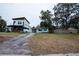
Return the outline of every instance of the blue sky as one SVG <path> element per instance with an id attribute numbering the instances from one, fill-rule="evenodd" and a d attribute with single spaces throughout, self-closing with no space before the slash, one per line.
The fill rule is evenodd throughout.
<path id="1" fill-rule="evenodd" d="M 50 3 L 0 3 L 0 16 L 2 16 L 2 18 L 6 21 L 8 25 L 11 25 L 12 23 L 12 18 L 15 17 L 23 17 L 21 16 L 28 18 L 26 19 L 30 22 L 30 26 L 36 26 L 41 23 L 39 22 L 41 21 L 39 17 L 40 15 L 40 11 L 43 10 L 47 10 L 47 9 L 51 11 L 52 11 L 53 14 L 53 10 L 52 9 L 55 4 L 53 3 L 54 4 Z"/>

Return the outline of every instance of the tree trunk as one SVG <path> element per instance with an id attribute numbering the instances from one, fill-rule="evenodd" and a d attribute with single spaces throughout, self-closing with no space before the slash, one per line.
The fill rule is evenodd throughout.
<path id="1" fill-rule="evenodd" d="M 54 33 L 54 30 L 52 28 L 48 28 L 49 32 L 50 33 Z"/>
<path id="2" fill-rule="evenodd" d="M 79 32 L 79 28 L 77 32 L 78 34 Z"/>

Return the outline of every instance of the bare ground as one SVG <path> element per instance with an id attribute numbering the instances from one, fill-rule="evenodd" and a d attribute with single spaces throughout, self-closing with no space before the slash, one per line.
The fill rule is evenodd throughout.
<path id="1" fill-rule="evenodd" d="M 17 36 L 21 34 L 22 33 L 12 32 L 0 32 L 0 42 L 3 42 L 12 38 Z"/>
<path id="2" fill-rule="evenodd" d="M 0 42 L 2 42 L 10 39 L 14 37 L 4 36 L 0 36 Z"/>

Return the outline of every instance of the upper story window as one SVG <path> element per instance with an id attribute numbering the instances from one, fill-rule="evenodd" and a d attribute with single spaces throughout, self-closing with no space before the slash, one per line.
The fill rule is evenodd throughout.
<path id="1" fill-rule="evenodd" d="M 17 22 L 15 21 L 12 23 L 15 24 Z"/>
<path id="2" fill-rule="evenodd" d="M 22 24 L 22 22 L 20 21 L 18 21 L 18 24 Z"/>

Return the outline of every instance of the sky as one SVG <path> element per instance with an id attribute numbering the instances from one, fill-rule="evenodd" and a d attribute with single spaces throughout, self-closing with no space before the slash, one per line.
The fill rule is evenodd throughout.
<path id="1" fill-rule="evenodd" d="M 2 16 L 2 17 L 7 23 L 7 25 L 12 25 L 13 21 L 12 18 L 17 17 L 26 17 L 26 19 L 30 22 L 30 26 L 35 26 L 39 25 L 41 21 L 39 17 L 41 14 L 40 15 L 41 10 L 50 10 L 53 14 L 53 10 L 52 10 L 55 4 L 56 3 L 0 3 L 0 16 Z"/>

